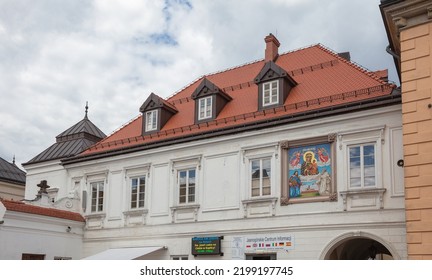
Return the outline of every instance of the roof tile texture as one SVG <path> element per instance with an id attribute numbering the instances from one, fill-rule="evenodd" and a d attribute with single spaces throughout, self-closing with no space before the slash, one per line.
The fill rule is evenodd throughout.
<path id="1" fill-rule="evenodd" d="M 102 152 L 149 143 L 153 143 L 158 141 L 217 129 L 230 127 L 261 120 L 276 118 L 279 116 L 293 114 L 304 111 L 321 109 L 339 104 L 390 94 L 393 86 L 384 82 L 376 75 L 340 57 L 335 53 L 320 45 L 315 45 L 310 47 L 282 54 L 278 57 L 275 63 L 286 71 L 299 84 L 291 90 L 283 106 L 272 110 L 258 111 L 258 87 L 253 81 L 264 65 L 264 60 L 259 61 L 233 68 L 206 76 L 207 79 L 223 90 L 233 98 L 227 103 L 216 119 L 199 125 L 194 124 L 195 101 L 191 99 L 191 95 L 201 82 L 203 77 L 197 80 L 167 100 L 176 107 L 179 112 L 172 116 L 160 132 L 141 137 L 142 123 L 142 116 L 137 118 L 119 130 L 85 151 L 83 155 Z M 365 94 L 368 88 L 371 91 Z"/>

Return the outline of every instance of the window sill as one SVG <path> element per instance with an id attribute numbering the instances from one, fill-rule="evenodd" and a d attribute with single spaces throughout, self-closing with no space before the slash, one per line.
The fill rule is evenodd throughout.
<path id="1" fill-rule="evenodd" d="M 278 198 L 276 197 L 269 196 L 267 197 L 260 197 L 243 200 L 242 201 L 244 212 L 244 218 L 250 217 L 253 216 L 275 216 L 276 212 L 275 209 Z"/>
<path id="2" fill-rule="evenodd" d="M 169 208 L 171 209 L 172 223 L 179 222 L 192 222 L 190 221 L 196 222 L 197 220 L 198 209 L 200 208 L 200 204 L 187 204 L 183 205 L 177 205 Z"/>
<path id="3" fill-rule="evenodd" d="M 148 213 L 148 209 L 136 209 L 132 210 L 124 211 L 123 214 L 125 218 L 125 226 L 129 226 L 144 225 L 146 222 L 146 217 Z"/>
<path id="4" fill-rule="evenodd" d="M 343 200 L 344 211 L 347 211 L 347 204 L 348 199 L 352 199 L 356 197 L 362 198 L 367 197 L 378 197 L 379 203 L 379 208 L 382 209 L 384 208 L 384 204 L 383 197 L 386 190 L 385 188 L 363 188 L 363 189 L 343 191 L 339 192 Z"/>
<path id="5" fill-rule="evenodd" d="M 85 214 L 86 224 L 86 228 L 89 229 L 98 229 L 103 228 L 104 222 L 106 215 L 106 213 L 102 212 L 100 213 L 93 213 L 86 215 Z"/>

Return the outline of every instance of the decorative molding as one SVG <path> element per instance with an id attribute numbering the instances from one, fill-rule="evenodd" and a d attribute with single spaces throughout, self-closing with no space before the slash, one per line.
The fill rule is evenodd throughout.
<path id="1" fill-rule="evenodd" d="M 85 216 L 86 224 L 86 229 L 100 229 L 104 227 L 104 221 L 106 217 L 106 213 L 93 213 Z"/>
<path id="2" fill-rule="evenodd" d="M 281 156 L 282 160 L 281 166 L 282 170 L 281 177 L 281 188 L 280 205 L 285 206 L 290 204 L 314 202 L 336 201 L 337 199 L 334 194 L 337 190 L 337 171 L 336 164 L 337 160 L 336 151 L 336 139 L 341 136 L 336 133 L 329 133 L 329 134 L 320 136 L 290 141 L 284 141 L 280 142 L 280 146 L 287 152 L 282 152 Z M 319 196 L 301 197 L 289 197 L 289 162 L 288 156 L 290 149 L 303 148 L 301 147 L 308 146 L 318 145 L 323 144 L 330 145 L 331 167 L 332 171 L 327 186 L 326 191 L 322 191 Z M 320 179 L 323 174 L 316 174 Z"/>
<path id="3" fill-rule="evenodd" d="M 248 210 L 252 205 L 256 205 L 260 204 L 265 205 L 270 205 L 271 203 L 271 216 L 275 216 L 276 215 L 276 211 L 275 206 L 276 208 L 276 203 L 278 199 L 277 197 L 262 197 L 258 198 L 245 200 L 242 200 L 243 207 L 244 213 L 244 218 L 247 218 L 248 216 Z"/>
<path id="4" fill-rule="evenodd" d="M 384 7 L 384 10 L 389 17 L 391 21 L 395 24 L 397 35 L 399 35 L 401 30 L 422 24 L 428 22 L 432 19 L 432 5 L 430 0 L 414 0 L 410 1 L 401 1 L 397 3 L 389 5 L 388 7 Z"/>
<path id="5" fill-rule="evenodd" d="M 289 141 L 283 141 L 281 142 L 280 143 L 280 147 L 283 149 L 288 149 L 289 147 Z"/>
<path id="6" fill-rule="evenodd" d="M 328 142 L 332 142 L 336 141 L 337 137 L 337 133 L 331 133 L 329 134 L 328 135 Z"/>
<path id="7" fill-rule="evenodd" d="M 123 214 L 125 218 L 124 221 L 124 225 L 127 226 L 143 225 L 146 224 L 146 217 L 148 213 L 148 209 L 136 209 L 138 210 L 134 210 L 124 211 Z"/>
<path id="8" fill-rule="evenodd" d="M 174 160 L 170 160 L 171 168 L 172 173 L 178 169 L 186 168 L 188 167 L 195 166 L 199 169 L 197 170 L 201 170 L 201 166 L 203 155 L 201 154 L 199 155 L 191 156 L 182 158 L 178 158 Z"/>
<path id="9" fill-rule="evenodd" d="M 189 205 L 181 205 L 170 207 L 171 211 L 172 223 L 175 223 L 176 221 L 176 215 L 180 212 L 184 213 L 188 213 L 188 212 L 193 214 L 193 221 L 195 222 L 197 221 L 198 211 L 200 207 L 200 205 L 198 204 L 193 204 Z"/>
<path id="10" fill-rule="evenodd" d="M 344 211 L 347 211 L 347 200 L 351 197 L 358 195 L 358 196 L 376 194 L 374 195 L 378 196 L 379 202 L 379 208 L 383 210 L 384 206 L 383 196 L 387 189 L 383 188 L 371 188 L 369 189 L 350 190 L 348 191 L 341 191 L 340 194 L 343 200 L 343 203 Z"/>

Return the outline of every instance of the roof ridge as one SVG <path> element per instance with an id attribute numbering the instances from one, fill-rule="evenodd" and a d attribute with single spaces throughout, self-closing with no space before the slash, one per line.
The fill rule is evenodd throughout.
<path id="1" fill-rule="evenodd" d="M 390 83 L 384 81 L 377 76 L 373 71 L 355 61 L 345 59 L 339 56 L 337 52 L 330 48 L 322 44 L 318 44 L 318 47 L 322 50 L 334 56 L 340 61 L 344 63 L 349 65 L 359 71 L 369 76 L 382 84 L 388 84 Z"/>
<path id="2" fill-rule="evenodd" d="M 190 83 L 184 87 L 177 91 L 171 95 L 167 97 L 167 100 L 172 98 L 179 93 L 183 91 L 187 88 L 201 79 L 207 77 L 226 72 L 243 67 L 254 64 L 265 60 L 263 59 L 258 59 L 252 61 L 235 66 L 223 69 L 223 70 L 216 71 L 212 72 L 202 75 L 198 78 L 194 80 Z M 173 100 L 169 100 L 169 102 L 174 102 L 179 99 L 175 99 Z"/>
<path id="3" fill-rule="evenodd" d="M 182 100 L 186 98 L 181 98 L 170 100 L 171 99 L 184 90 L 201 79 L 205 77 L 211 76 L 229 71 L 257 63 L 265 60 L 263 57 L 262 59 L 258 59 L 234 66 L 226 68 L 222 70 L 211 72 L 200 76 L 185 86 L 175 92 L 167 97 L 166 96 L 166 101 L 175 103 L 178 100 Z M 280 54 L 279 53 L 279 58 L 280 56 L 296 52 L 310 48 L 320 45 L 320 44 L 315 43 L 310 45 L 292 50 L 287 51 Z"/>

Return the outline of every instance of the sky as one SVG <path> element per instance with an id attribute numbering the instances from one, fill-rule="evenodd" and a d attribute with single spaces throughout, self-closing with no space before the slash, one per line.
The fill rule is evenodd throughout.
<path id="1" fill-rule="evenodd" d="M 61 0 L 0 0 L 0 157 L 11 162 L 14 156 L 19 167 L 53 144 L 56 136 L 84 118 L 86 101 L 89 105 L 88 118 L 108 135 L 139 115 L 139 108 L 152 92 L 162 97 L 169 97 L 201 76 L 264 58 L 265 36 L 272 32 L 280 42 L 279 52 L 282 53 L 320 43 L 336 52 L 350 52 L 352 61 L 370 70 L 389 69 L 389 79 L 399 84 L 393 60 L 385 50 L 388 43 L 382 18 L 379 9 L 380 0 L 238 0 L 234 1 L 212 0 Z"/>

